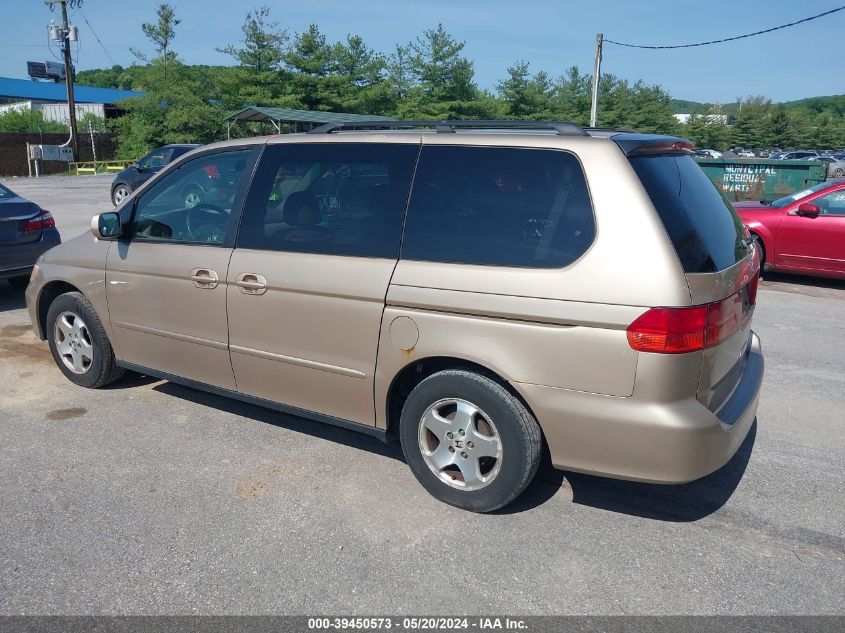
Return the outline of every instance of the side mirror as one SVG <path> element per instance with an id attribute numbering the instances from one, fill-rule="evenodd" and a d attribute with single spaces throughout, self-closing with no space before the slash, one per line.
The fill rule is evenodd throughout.
<path id="1" fill-rule="evenodd" d="M 796 214 L 803 217 L 812 218 L 816 218 L 820 213 L 820 209 L 817 205 L 807 202 L 800 204 L 796 212 Z"/>
<path id="2" fill-rule="evenodd" d="M 120 218 L 119 214 L 115 212 L 105 212 L 92 217 L 91 229 L 92 234 L 99 240 L 113 240 L 120 237 L 122 230 Z"/>

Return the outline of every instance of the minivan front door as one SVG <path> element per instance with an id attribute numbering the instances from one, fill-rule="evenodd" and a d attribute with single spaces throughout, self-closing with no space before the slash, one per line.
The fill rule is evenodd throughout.
<path id="1" fill-rule="evenodd" d="M 418 145 L 399 141 L 381 144 L 361 144 L 350 142 L 299 144 L 269 144 L 262 157 L 246 202 L 242 224 L 227 276 L 230 353 L 239 392 L 299 409 L 374 426 L 373 384 L 379 332 L 386 292 L 397 261 L 403 216 Z"/>
<path id="2" fill-rule="evenodd" d="M 126 238 L 109 248 L 106 275 L 109 315 L 119 356 L 124 362 L 227 389 L 235 388 L 228 350 L 226 308 L 226 276 L 244 190 L 243 180 L 254 160 L 253 149 L 231 149 L 196 157 L 162 177 L 136 201 Z M 184 205 L 184 190 L 200 185 L 213 193 L 209 202 L 188 208 Z"/>

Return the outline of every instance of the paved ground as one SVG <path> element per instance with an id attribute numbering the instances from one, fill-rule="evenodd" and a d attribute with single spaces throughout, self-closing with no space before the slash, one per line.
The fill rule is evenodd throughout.
<path id="1" fill-rule="evenodd" d="M 777 276 L 762 283 L 754 322 L 768 359 L 758 425 L 735 459 L 715 475 L 685 486 L 661 487 L 545 472 L 518 503 L 493 516 L 472 515 L 438 503 L 417 486 L 396 448 L 368 438 L 158 381 L 135 378 L 96 393 L 74 387 L 55 369 L 45 345 L 31 336 L 21 294 L 0 283 L 0 438 L 0 613 L 501 613 L 544 614 L 845 613 L 842 589 L 845 572 L 845 337 L 845 284 Z M 108 207 L 108 178 L 72 178 L 39 182 L 7 181 L 14 189 L 52 209 L 65 235 L 86 228 L 89 215 Z M 67 193 L 40 193 L 46 185 Z"/>

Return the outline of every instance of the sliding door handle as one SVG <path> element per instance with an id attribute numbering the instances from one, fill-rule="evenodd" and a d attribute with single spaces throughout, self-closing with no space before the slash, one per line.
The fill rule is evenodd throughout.
<path id="1" fill-rule="evenodd" d="M 215 271 L 211 269 L 200 268 L 196 268 L 191 271 L 190 276 L 191 281 L 193 281 L 195 287 L 202 289 L 213 289 L 217 287 L 219 282 L 219 277 Z"/>
<path id="2" fill-rule="evenodd" d="M 265 293 L 267 288 L 267 283 L 265 278 L 261 275 L 250 273 L 241 273 L 236 277 L 235 285 L 239 287 L 241 292 L 245 294 L 256 295 L 260 295 Z"/>

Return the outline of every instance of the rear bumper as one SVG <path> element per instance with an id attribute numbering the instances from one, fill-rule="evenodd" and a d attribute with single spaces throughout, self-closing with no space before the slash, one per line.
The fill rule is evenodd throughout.
<path id="1" fill-rule="evenodd" d="M 599 395 L 520 383 L 512 385 L 525 397 L 538 419 L 549 447 L 553 464 L 558 468 L 625 479 L 658 483 L 684 483 L 708 475 L 728 462 L 742 443 L 755 420 L 764 369 L 764 362 L 759 338 L 752 332 L 744 371 L 734 391 L 718 411 L 712 412 L 699 402 L 693 393 L 689 399 L 666 403 Z"/>
<path id="2" fill-rule="evenodd" d="M 38 257 L 48 250 L 61 242 L 59 232 L 54 228 L 42 230 L 41 238 L 35 241 L 17 244 L 10 244 L 0 248 L 0 279 L 16 277 L 29 275 Z"/>

